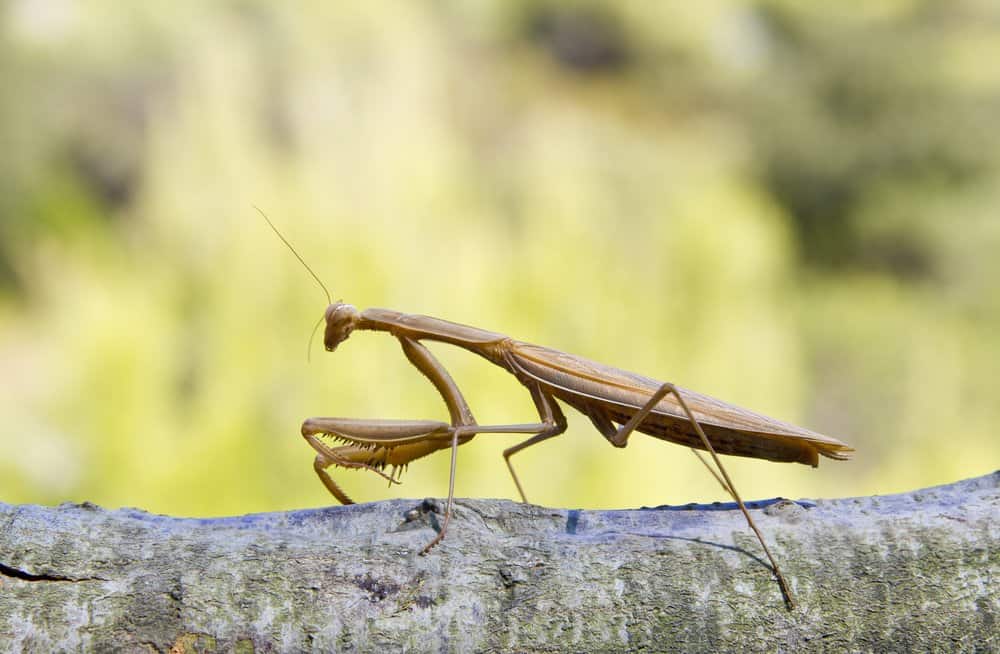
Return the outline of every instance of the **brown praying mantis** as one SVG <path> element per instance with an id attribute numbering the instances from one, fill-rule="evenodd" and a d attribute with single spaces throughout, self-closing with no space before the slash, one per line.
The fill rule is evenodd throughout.
<path id="1" fill-rule="evenodd" d="M 479 434 L 529 434 L 529 438 L 503 451 L 504 459 L 523 502 L 528 501 L 510 459 L 515 453 L 563 433 L 568 426 L 558 400 L 586 415 L 597 430 L 615 447 L 625 447 L 633 431 L 690 447 L 735 502 L 759 540 L 790 608 L 795 607 L 790 588 L 717 454 L 726 454 L 817 466 L 820 455 L 837 460 L 848 459 L 853 448 L 836 439 L 762 415 L 692 391 L 556 350 L 520 341 L 503 334 L 427 316 L 376 308 L 361 311 L 341 301 L 333 302 L 324 284 L 260 209 L 256 209 L 327 294 L 328 306 L 321 322 L 325 321 L 324 346 L 332 352 L 356 330 L 388 332 L 399 341 L 406 357 L 436 387 L 449 411 L 451 422 L 318 417 L 305 420 L 300 433 L 317 453 L 313 468 L 329 492 L 343 504 L 353 503 L 326 471 L 329 466 L 372 471 L 397 484 L 397 473 L 409 463 L 441 449 L 451 449 L 449 488 L 445 515 L 436 536 L 420 552 L 425 554 L 445 537 L 453 508 L 457 448 Z M 480 426 L 453 378 L 421 341 L 443 342 L 465 349 L 508 371 L 529 391 L 539 416 L 539 422 Z M 709 452 L 718 473 L 698 452 L 699 448 Z"/>

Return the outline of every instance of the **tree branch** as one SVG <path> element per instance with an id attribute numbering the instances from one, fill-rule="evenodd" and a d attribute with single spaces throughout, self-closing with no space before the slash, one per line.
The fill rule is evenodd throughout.
<path id="1" fill-rule="evenodd" d="M 448 537 L 426 557 L 416 553 L 433 535 L 434 514 L 407 522 L 403 516 L 419 502 L 398 500 L 351 506 L 216 519 L 178 519 L 130 509 L 108 511 L 88 503 L 51 507 L 0 505 L 0 649 L 16 651 L 82 650 L 195 651 L 601 651 L 644 650 L 839 651 L 1000 650 L 1000 473 L 896 496 L 814 501 L 749 503 L 795 593 L 799 608 L 788 612 L 758 544 L 732 504 L 619 511 L 560 510 L 496 500 L 458 500 Z"/>

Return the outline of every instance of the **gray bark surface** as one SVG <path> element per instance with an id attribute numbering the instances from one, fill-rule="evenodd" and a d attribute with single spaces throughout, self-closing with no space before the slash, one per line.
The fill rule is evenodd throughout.
<path id="1" fill-rule="evenodd" d="M 730 504 L 609 511 L 552 509 L 497 500 L 459 500 L 447 538 L 426 557 L 416 553 L 433 536 L 434 514 L 406 522 L 403 516 L 421 502 L 408 500 L 217 519 L 178 519 L 131 509 L 109 511 L 90 504 L 51 507 L 0 505 L 0 650 L 9 651 L 293 651 L 454 652 L 787 651 L 1000 651 L 1000 471 L 983 477 L 899 495 L 831 500 L 754 502 L 752 512 L 794 590 L 798 608 L 788 611 L 760 548 L 738 511 Z"/>

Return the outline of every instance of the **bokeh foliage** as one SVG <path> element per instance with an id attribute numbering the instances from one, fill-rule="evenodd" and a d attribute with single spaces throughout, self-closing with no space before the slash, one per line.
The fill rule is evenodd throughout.
<path id="1" fill-rule="evenodd" d="M 305 416 L 444 418 L 440 400 L 387 336 L 359 333 L 332 356 L 317 348 L 306 362 L 306 338 L 327 301 L 251 207 L 263 206 L 338 297 L 363 307 L 381 306 L 473 324 L 671 381 L 840 437 L 859 449 L 852 463 L 824 462 L 819 469 L 728 459 L 745 497 L 845 495 L 895 491 L 988 472 L 998 464 L 1000 408 L 991 384 L 1000 363 L 998 112 L 1000 108 L 1000 10 L 986 2 L 887 0 L 862 5 L 782 1 L 679 3 L 558 2 L 276 3 L 253 1 L 166 4 L 21 0 L 0 4 L 0 349 L 0 500 L 12 502 L 84 500 L 199 516 L 329 504 L 311 469 L 312 453 L 297 433 Z M 571 413 L 569 434 L 514 458 L 533 502 L 606 508 L 723 498 L 716 484 L 685 451 L 638 435 L 624 451 L 610 448 L 583 417 Z M 468 354 L 433 347 L 463 387 L 481 423 L 530 421 L 531 401 L 510 377 Z M 500 454 L 514 438 L 482 435 L 460 451 L 459 494 L 514 497 Z M 447 487 L 447 455 L 415 463 L 391 492 L 375 476 L 341 471 L 338 477 L 357 499 L 441 495 Z"/>

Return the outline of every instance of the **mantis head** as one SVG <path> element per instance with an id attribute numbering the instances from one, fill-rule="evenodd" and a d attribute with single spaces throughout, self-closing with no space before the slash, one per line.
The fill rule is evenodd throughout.
<path id="1" fill-rule="evenodd" d="M 327 351 L 333 352 L 341 342 L 345 341 L 356 327 L 360 317 L 358 310 L 352 305 L 338 301 L 329 305 L 325 313 L 324 318 L 326 325 L 324 336 L 324 346 Z"/>

